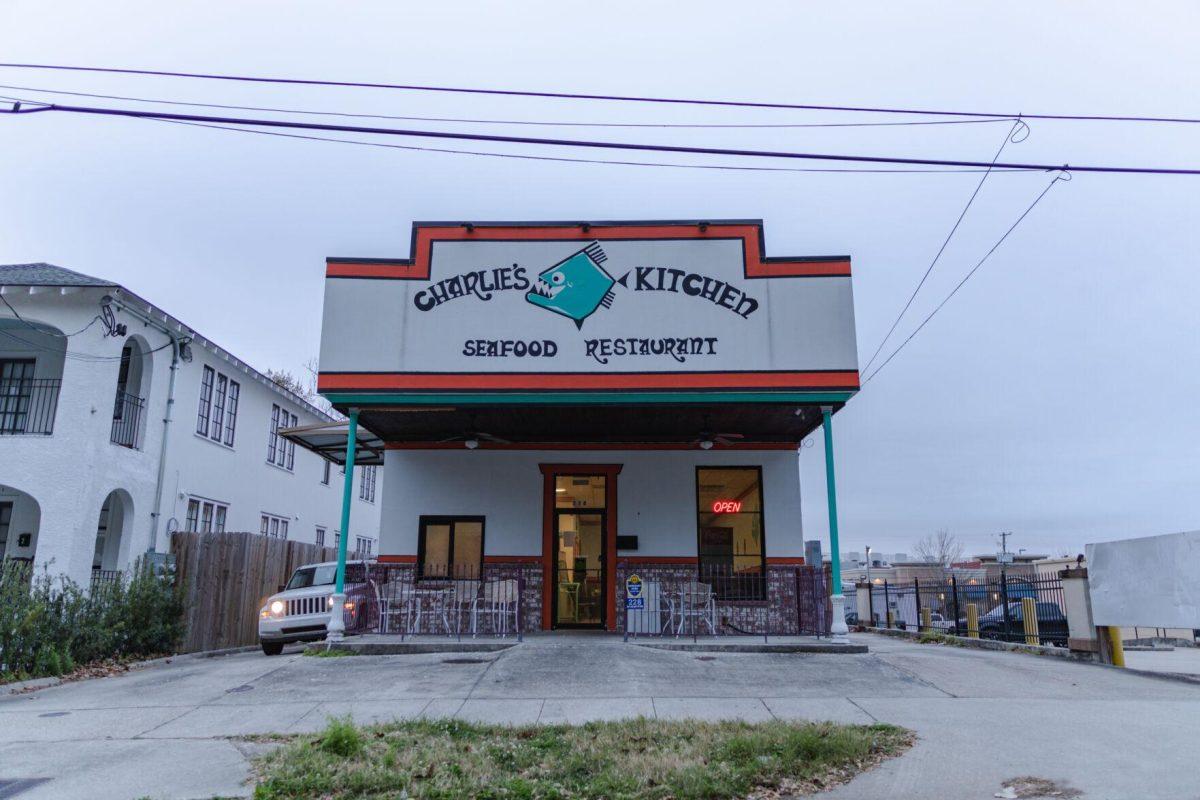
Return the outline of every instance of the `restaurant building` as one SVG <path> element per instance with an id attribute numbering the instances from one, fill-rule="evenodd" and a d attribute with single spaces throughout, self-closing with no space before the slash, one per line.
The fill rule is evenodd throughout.
<path id="1" fill-rule="evenodd" d="M 409 258 L 327 258 L 318 391 L 357 423 L 355 447 L 324 441 L 326 456 L 345 454 L 383 466 L 379 561 L 411 565 L 417 581 L 460 576 L 519 576 L 525 629 L 595 628 L 618 632 L 625 624 L 625 580 L 634 573 L 699 579 L 712 586 L 721 612 L 712 616 L 719 633 L 743 630 L 753 614 L 788 618 L 798 601 L 792 570 L 804 562 L 804 538 L 797 450 L 806 437 L 824 426 L 833 553 L 838 554 L 831 418 L 859 388 L 849 256 L 767 257 L 761 221 L 415 224 Z M 843 632 L 837 562 L 833 559 L 833 633 Z"/>

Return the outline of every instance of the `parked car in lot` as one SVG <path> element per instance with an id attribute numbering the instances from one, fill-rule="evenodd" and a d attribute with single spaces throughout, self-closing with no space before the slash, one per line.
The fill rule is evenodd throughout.
<path id="1" fill-rule="evenodd" d="M 325 639 L 332 608 L 337 562 L 325 562 L 298 567 L 281 591 L 270 596 L 259 612 L 258 629 L 260 644 L 265 655 L 278 655 L 287 643 L 317 641 Z M 359 589 L 366 584 L 368 561 L 348 561 L 346 565 L 345 587 L 347 598 L 346 611 L 354 613 L 356 609 L 356 597 L 363 593 Z"/>
<path id="2" fill-rule="evenodd" d="M 1005 636 L 1005 626 L 1004 605 L 999 605 L 978 618 L 980 637 L 995 640 L 1024 641 L 1023 604 L 1018 601 L 1008 603 L 1008 613 L 1009 621 L 1008 636 Z M 1036 602 L 1039 635 L 1042 642 L 1065 647 L 1069 636 L 1067 619 L 1057 604 L 1050 602 Z M 966 618 L 960 620 L 961 630 L 966 630 Z"/>
<path id="3" fill-rule="evenodd" d="M 954 627 L 953 621 L 945 618 L 941 613 L 934 612 L 930 614 L 930 627 L 935 630 L 944 632 L 951 631 Z"/>

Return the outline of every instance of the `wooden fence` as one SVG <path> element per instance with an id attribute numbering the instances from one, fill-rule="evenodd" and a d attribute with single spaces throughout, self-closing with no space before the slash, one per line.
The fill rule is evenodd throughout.
<path id="1" fill-rule="evenodd" d="M 187 631 L 179 652 L 191 652 L 257 644 L 257 613 L 266 599 L 286 583 L 295 569 L 305 564 L 337 560 L 337 549 L 273 538 L 254 533 L 214 533 L 174 532 L 170 548 L 176 559 L 177 576 L 185 590 Z"/>

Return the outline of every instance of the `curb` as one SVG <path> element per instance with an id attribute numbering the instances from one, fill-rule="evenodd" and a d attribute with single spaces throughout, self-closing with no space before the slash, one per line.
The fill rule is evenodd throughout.
<path id="1" fill-rule="evenodd" d="M 632 642 L 640 647 L 670 651 L 724 653 L 799 653 L 822 654 L 863 654 L 869 652 L 866 644 L 848 644 L 844 645 L 834 644 L 805 643 L 775 644 L 766 643 L 754 644 L 746 643 L 730 644 L 714 643 L 710 644 L 666 643 L 654 643 Z"/>
<path id="2" fill-rule="evenodd" d="M 454 653 L 486 653 L 503 651 L 517 646 L 519 642 L 491 642 L 469 643 L 449 642 L 443 643 L 431 642 L 409 643 L 395 642 L 391 643 L 369 642 L 344 642 L 337 644 L 328 645 L 327 649 L 350 653 L 354 655 L 404 655 Z M 319 646 L 315 649 L 323 650 L 327 648 Z"/>
<path id="3" fill-rule="evenodd" d="M 177 654 L 128 663 L 128 671 L 164 665 L 178 660 L 196 658 L 213 658 L 257 650 L 259 646 L 242 646 L 189 653 Z M 44 677 L 0 685 L 0 695 L 26 693 L 67 683 L 73 683 L 113 676 L 98 676 L 90 678 L 81 678 L 77 680 L 65 680 L 61 677 Z"/>
<path id="4" fill-rule="evenodd" d="M 1196 685 L 1200 685 L 1200 675 L 1187 673 L 1161 672 L 1124 667 L 1101 663 L 1095 659 L 1091 653 L 1075 652 L 1064 648 L 1029 645 L 945 635 L 953 644 L 968 649 L 1015 652 L 1036 655 L 1057 657 L 1082 664 L 1109 669 L 1138 676 Z M 867 628 L 865 631 L 879 635 L 916 641 L 920 635 L 914 632 L 891 629 L 877 629 Z"/>
<path id="5" fill-rule="evenodd" d="M 937 632 L 937 634 L 950 641 L 951 645 L 971 649 L 1023 653 L 1032 655 L 1049 656 L 1088 663 L 1094 663 L 1091 653 L 1076 653 L 1066 648 L 1041 645 L 1034 645 L 985 639 L 978 639 Z M 917 641 L 925 634 L 905 630 L 891 629 L 865 628 L 866 632 L 878 635 Z"/>

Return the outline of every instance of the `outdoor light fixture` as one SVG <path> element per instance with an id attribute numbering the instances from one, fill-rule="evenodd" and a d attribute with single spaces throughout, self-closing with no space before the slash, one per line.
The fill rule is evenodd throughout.
<path id="1" fill-rule="evenodd" d="M 712 440 L 708 439 L 704 439 L 699 442 L 699 447 L 704 450 L 709 450 L 713 448 L 714 444 Z"/>
<path id="2" fill-rule="evenodd" d="M 473 450 L 479 447 L 479 439 L 470 438 L 465 440 L 464 444 L 467 449 Z"/>

